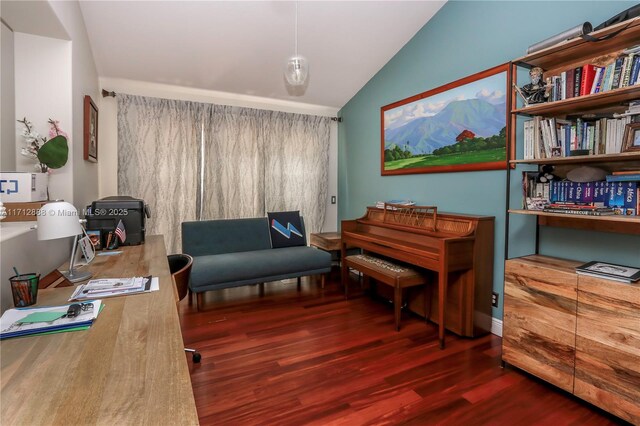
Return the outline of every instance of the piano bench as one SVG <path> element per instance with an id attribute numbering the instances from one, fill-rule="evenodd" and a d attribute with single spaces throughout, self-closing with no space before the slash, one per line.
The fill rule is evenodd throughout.
<path id="1" fill-rule="evenodd" d="M 427 312 L 427 302 L 429 299 L 426 294 L 428 287 L 429 281 L 426 275 L 418 270 L 402 265 L 396 264 L 387 260 L 368 255 L 353 255 L 346 256 L 343 262 L 343 267 L 351 268 L 360 272 L 364 275 L 373 278 L 377 281 L 388 285 L 394 288 L 394 299 L 393 297 L 396 330 L 399 331 L 400 327 L 402 300 L 402 290 L 407 287 L 424 285 L 425 291 L 425 312 Z M 344 282 L 345 298 L 348 298 L 348 283 Z"/>

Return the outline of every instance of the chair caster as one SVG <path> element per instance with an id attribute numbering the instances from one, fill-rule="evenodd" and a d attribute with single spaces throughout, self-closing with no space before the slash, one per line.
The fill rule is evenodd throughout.
<path id="1" fill-rule="evenodd" d="M 192 361 L 195 363 L 200 363 L 201 359 L 201 354 L 194 349 L 184 348 L 184 351 L 192 353 Z"/>

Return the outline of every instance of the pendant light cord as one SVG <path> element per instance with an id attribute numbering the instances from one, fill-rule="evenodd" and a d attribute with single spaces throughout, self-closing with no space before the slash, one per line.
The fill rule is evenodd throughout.
<path id="1" fill-rule="evenodd" d="M 297 58 L 298 54 L 298 1 L 296 1 L 295 20 L 295 55 Z"/>

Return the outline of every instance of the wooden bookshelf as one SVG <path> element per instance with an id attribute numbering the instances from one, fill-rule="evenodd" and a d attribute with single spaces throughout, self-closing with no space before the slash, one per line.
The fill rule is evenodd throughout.
<path id="1" fill-rule="evenodd" d="M 627 170 L 640 170 L 640 152 L 628 152 L 619 154 L 588 155 L 569 157 L 556 157 L 541 159 L 511 160 L 509 164 L 553 165 L 555 169 L 554 172 L 557 176 L 565 176 L 568 171 L 576 167 L 582 165 L 600 168 L 610 173 L 614 171 Z"/>
<path id="2" fill-rule="evenodd" d="M 538 66 L 546 70 L 549 70 L 575 63 L 588 63 L 594 58 L 609 54 L 639 43 L 640 37 L 640 17 L 639 17 L 609 27 L 596 32 L 592 32 L 590 35 L 597 38 L 611 34 L 623 28 L 623 32 L 608 40 L 597 42 L 590 42 L 586 41 L 581 38 L 575 38 L 519 58 L 512 61 L 514 64 L 525 66 Z"/>
<path id="3" fill-rule="evenodd" d="M 512 214 L 516 214 L 538 216 L 538 224 L 544 226 L 561 227 L 588 230 L 636 235 L 640 235 L 640 216 L 623 216 L 619 215 L 601 216 L 578 215 L 558 213 L 552 213 L 541 211 L 518 209 L 510 209 L 508 212 Z"/>
<path id="4" fill-rule="evenodd" d="M 600 111 L 604 108 L 609 107 L 614 107 L 611 111 L 618 112 L 622 112 L 627 108 L 621 103 L 632 101 L 640 98 L 640 84 L 635 85 L 603 92 L 575 97 L 557 101 L 535 104 L 512 110 L 512 114 L 517 114 L 533 116 L 533 115 L 556 116 L 594 111 Z"/>
<path id="5" fill-rule="evenodd" d="M 540 226 L 569 228 L 581 231 L 593 231 L 640 236 L 640 216 L 592 216 L 517 209 L 508 209 L 506 236 L 507 245 L 517 238 L 509 229 L 510 215 L 526 215 L 535 218 L 536 231 L 529 234 L 535 242 L 535 255 L 510 259 L 508 249 L 505 253 L 505 278 L 502 361 L 506 361 L 632 423 L 640 425 L 640 408 L 631 402 L 638 399 L 640 354 L 623 346 L 624 342 L 637 337 L 638 314 L 629 304 L 631 300 L 636 301 L 640 284 L 624 284 L 576 275 L 573 268 L 589 258 L 577 263 L 538 255 L 540 240 L 549 236 L 538 232 Z M 610 39 L 595 43 L 576 38 L 519 58 L 512 61 L 512 84 L 517 84 L 518 67 L 530 68 L 536 66 L 543 68 L 545 77 L 562 74 L 587 64 L 603 66 L 612 62 L 627 48 L 640 43 L 640 18 L 635 18 L 591 34 L 599 37 L 621 31 Z M 516 130 L 520 116 L 541 116 L 547 118 L 563 118 L 594 113 L 598 116 L 607 116 L 626 111 L 628 102 L 640 99 L 640 84 L 608 91 L 517 108 L 519 99 L 515 93 L 511 94 L 511 124 L 509 145 L 512 149 L 523 144 Z M 552 165 L 556 176 L 563 177 L 572 169 L 583 166 L 597 167 L 607 171 L 640 170 L 640 152 L 614 154 L 510 160 L 507 172 L 507 187 L 511 187 L 511 179 L 520 179 L 518 165 Z M 598 239 L 594 234 L 593 247 L 597 247 Z M 507 205 L 513 204 L 507 192 Z"/>

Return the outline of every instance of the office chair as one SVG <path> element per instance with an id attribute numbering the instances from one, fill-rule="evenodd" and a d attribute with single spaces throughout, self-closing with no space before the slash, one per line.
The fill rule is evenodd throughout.
<path id="1" fill-rule="evenodd" d="M 174 254 L 168 256 L 169 267 L 176 287 L 178 299 L 177 302 L 181 300 L 190 292 L 188 287 L 189 279 L 193 261 L 193 258 L 187 254 Z M 201 360 L 201 354 L 194 349 L 184 348 L 185 352 L 189 352 L 192 353 L 192 359 L 194 363 L 199 363 Z"/>

